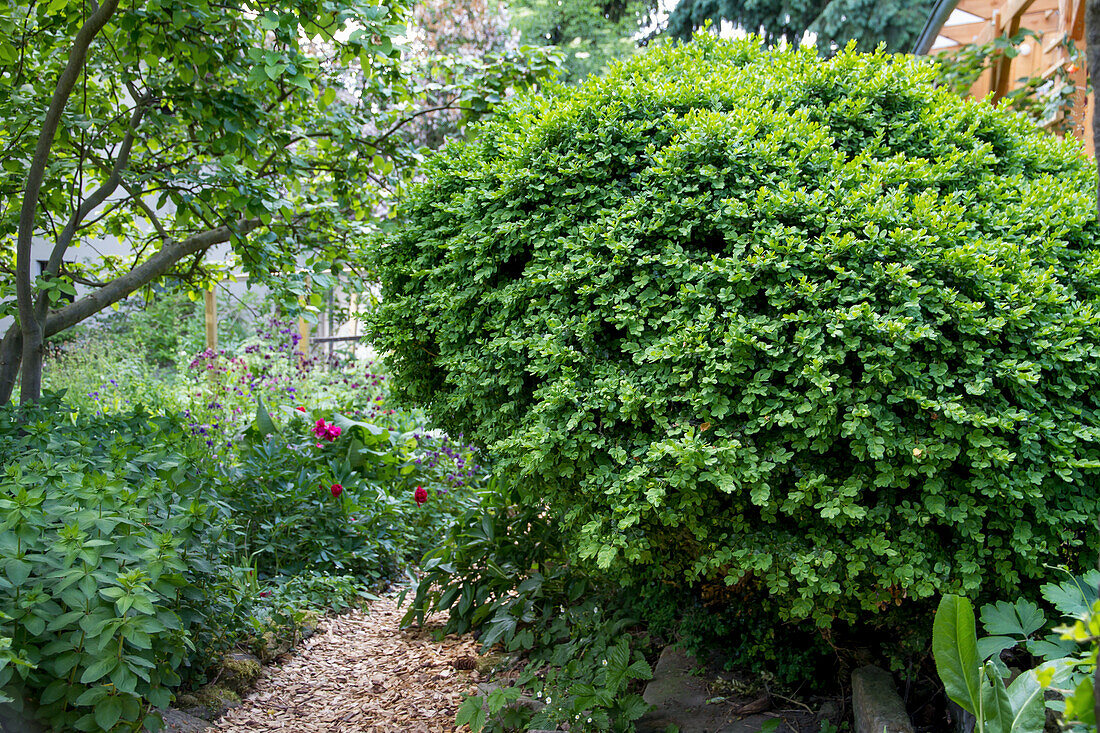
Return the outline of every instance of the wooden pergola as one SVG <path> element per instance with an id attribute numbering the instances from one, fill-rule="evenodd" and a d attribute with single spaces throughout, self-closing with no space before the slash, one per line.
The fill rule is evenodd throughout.
<path id="1" fill-rule="evenodd" d="M 1068 73 L 1077 88 L 1068 128 L 1069 132 L 1083 141 L 1088 154 L 1094 154 L 1091 134 L 1086 134 L 1091 128 L 1092 110 L 1086 95 L 1085 42 L 1085 0 L 959 0 L 950 14 L 940 24 L 931 53 L 952 53 L 965 45 L 986 43 L 1000 36 L 1012 36 L 1022 29 L 1034 30 L 1042 40 L 1029 39 L 1021 45 L 1019 55 L 1012 59 L 1000 59 L 976 81 L 969 91 L 973 97 L 982 98 L 991 93 L 994 105 L 1019 83 L 1019 79 L 1040 76 L 1046 79 L 1062 70 Z M 1072 40 L 1081 54 L 1079 60 L 1072 62 L 1067 51 L 1067 39 Z"/>

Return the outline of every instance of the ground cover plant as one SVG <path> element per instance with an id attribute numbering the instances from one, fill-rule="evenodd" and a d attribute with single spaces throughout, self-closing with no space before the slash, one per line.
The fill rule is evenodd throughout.
<path id="1" fill-rule="evenodd" d="M 429 427 L 421 412 L 390 407 L 386 376 L 373 364 L 348 358 L 302 356 L 297 328 L 271 319 L 226 344 L 227 349 L 181 359 L 179 372 L 156 366 L 154 353 L 108 324 L 67 343 L 51 363 L 71 394 L 0 411 L 0 452 L 5 458 L 0 486 L 0 662 L 0 718 L 18 726 L 32 717 L 58 730 L 156 729 L 169 700 L 217 675 L 217 659 L 234 648 L 251 650 L 268 660 L 320 614 L 363 604 L 433 546 L 456 516 L 467 511 L 486 474 L 472 448 Z M 169 312 L 161 330 L 180 328 Z"/>
<path id="2" fill-rule="evenodd" d="M 167 707 L 173 689 L 204 654 L 223 651 L 247 602 L 234 581 L 226 532 L 231 508 L 199 480 L 194 468 L 199 456 L 178 420 L 136 413 L 58 423 L 59 406 L 45 404 L 22 410 L 17 417 L 11 407 L 0 413 L 0 453 L 5 456 L 3 491 L 0 495 L 0 562 L 5 570 L 0 580 L 0 605 L 9 613 L 0 626 L 24 665 L 6 669 L 2 688 L 22 717 L 34 716 L 58 730 L 136 729 L 154 708 Z"/>
<path id="3" fill-rule="evenodd" d="M 557 528 L 540 504 L 529 502 L 515 486 L 491 480 L 480 493 L 480 500 L 452 521 L 447 532 L 424 559 L 402 624 L 423 623 L 428 614 L 442 612 L 448 615 L 442 633 L 476 633 L 484 649 L 497 648 L 522 654 L 525 662 L 514 684 L 465 699 L 455 722 L 474 731 L 557 729 L 563 725 L 586 731 L 628 730 L 650 708 L 641 697 L 642 685 L 653 673 L 644 653 L 654 650 L 634 633 L 638 624 L 615 584 L 575 566 L 565 551 Z M 511 705 L 524 694 L 543 706 Z"/>
<path id="4" fill-rule="evenodd" d="M 882 622 L 942 593 L 1013 595 L 1046 579 L 1045 562 L 1087 566 L 1096 557 L 1098 439 L 1100 274 L 1093 173 L 1072 143 L 1047 137 L 1020 118 L 934 88 L 932 68 L 902 57 L 845 51 L 824 62 L 810 50 L 767 49 L 755 38 L 728 43 L 704 36 L 685 46 L 660 46 L 582 86 L 514 100 L 466 144 L 450 146 L 432 160 L 376 259 L 384 294 L 372 327 L 375 344 L 390 352 L 397 396 L 423 405 L 445 427 L 487 447 L 499 471 L 547 507 L 565 536 L 567 552 L 627 579 L 680 585 L 717 579 L 728 586 L 730 604 L 767 602 L 774 619 L 810 619 L 817 624 Z"/>

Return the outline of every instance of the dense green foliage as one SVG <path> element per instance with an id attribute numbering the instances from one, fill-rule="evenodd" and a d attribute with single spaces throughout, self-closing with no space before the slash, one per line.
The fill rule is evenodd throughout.
<path id="1" fill-rule="evenodd" d="M 641 27 L 648 16 L 649 4 L 640 0 L 604 0 L 598 3 L 587 0 L 516 0 L 508 5 L 514 26 L 519 30 L 524 41 L 533 45 L 551 45 L 564 52 L 561 80 L 567 82 L 578 82 L 591 74 L 603 71 L 609 62 L 629 56 L 638 48 L 636 37 L 641 34 Z"/>
<path id="2" fill-rule="evenodd" d="M 630 631 L 629 605 L 604 578 L 583 573 L 568 558 L 557 530 L 540 505 L 527 503 L 515 487 L 491 481 L 480 495 L 481 500 L 456 519 L 437 547 L 424 557 L 421 577 L 403 623 L 423 622 L 428 613 L 447 612 L 446 633 L 480 632 L 480 643 L 526 654 L 528 663 L 512 687 L 501 688 L 485 696 L 470 696 L 463 704 L 455 723 L 470 725 L 473 731 L 556 729 L 565 724 L 584 731 L 632 730 L 632 723 L 649 709 L 640 694 L 639 682 L 650 678 L 652 672 Z M 507 707 L 523 692 L 541 699 L 546 705 L 537 712 L 523 706 Z"/>
<path id="3" fill-rule="evenodd" d="M 5 456 L 3 491 L 0 495 L 0 559 L 5 573 L 0 579 L 0 604 L 12 618 L 3 620 L 4 634 L 30 667 L 17 667 L 2 680 L 5 692 L 19 704 L 28 698 L 38 705 L 37 715 L 57 730 L 113 730 L 118 724 L 132 730 L 153 707 L 166 707 L 183 668 L 198 660 L 197 637 L 203 637 L 202 653 L 210 651 L 232 622 L 241 597 L 226 588 L 225 529 L 230 508 L 196 480 L 197 453 L 184 450 L 179 423 L 141 413 L 58 425 L 56 408 L 17 415 L 10 409 L 0 416 L 0 454 Z"/>
<path id="4" fill-rule="evenodd" d="M 702 35 L 689 45 L 659 47 L 577 88 L 516 100 L 468 144 L 452 146 L 433 160 L 376 262 L 384 293 L 373 327 L 376 343 L 389 351 L 398 395 L 424 405 L 447 429 L 471 436 L 561 524 L 569 550 L 605 568 L 669 583 L 720 577 L 744 600 L 768 595 L 782 617 L 849 621 L 946 591 L 1012 593 L 1044 576 L 1043 564 L 1068 557 L 1077 567 L 1095 558 L 1098 497 L 1100 267 L 1091 170 L 1072 144 L 1049 138 L 1019 118 L 932 87 L 933 68 L 906 58 L 846 51 L 825 62 L 812 50 L 767 50 L 755 37 L 730 44 Z"/>
<path id="5" fill-rule="evenodd" d="M 860 49 L 869 51 L 884 43 L 888 51 L 909 52 L 925 23 L 934 4 L 933 0 L 796 0 L 792 2 L 749 0 L 680 0 L 670 14 L 667 30 L 672 36 L 686 40 L 707 22 L 727 21 L 750 32 L 758 32 L 771 43 L 782 39 L 797 45 L 809 34 L 814 35 L 816 47 L 823 53 L 828 54 L 854 40 Z"/>
<path id="6" fill-rule="evenodd" d="M 388 408 L 387 379 L 368 362 L 303 357 L 296 350 L 298 331 L 279 321 L 257 324 L 252 335 L 228 338 L 227 352 L 204 352 L 181 361 L 181 373 L 154 371 L 151 364 L 172 350 L 175 309 L 165 308 L 145 323 L 160 319 L 166 342 L 142 348 L 132 340 L 144 329 L 122 332 L 107 324 L 63 345 L 57 373 L 72 388 L 71 399 L 0 411 L 0 455 L 4 456 L 0 495 L 0 703 L 11 701 L 16 711 L 0 705 L 0 722 L 36 717 L 56 730 L 128 730 L 159 725 L 158 713 L 182 684 L 185 690 L 216 674 L 220 654 L 235 646 L 267 654 L 290 640 L 315 612 L 357 604 L 420 557 L 471 504 L 484 475 L 471 448 L 429 430 L 420 413 Z"/>
<path id="7" fill-rule="evenodd" d="M 1097 640 L 1100 629 L 1100 602 L 1096 601 L 1100 572 L 1094 569 L 1085 574 L 1042 586 L 1042 598 L 1055 608 L 1064 621 L 1050 632 L 1046 615 L 1036 603 L 1024 598 L 982 606 L 980 620 L 987 635 L 979 639 L 972 604 L 965 598 L 947 594 L 941 601 L 934 620 L 932 645 L 937 671 L 949 698 L 975 716 L 978 733 L 1038 733 L 1045 730 L 1050 711 L 1056 715 L 1060 729 L 1074 733 L 1096 733 L 1096 700 L 1093 691 L 1097 662 Z M 1021 654 L 1024 649 L 1039 664 L 1022 672 L 1010 668 L 1004 661 L 1005 653 Z"/>
<path id="8" fill-rule="evenodd" d="M 0 402 L 7 402 L 22 359 L 23 400 L 36 398 L 38 339 L 60 333 L 127 296 L 158 281 L 210 284 L 225 269 L 243 270 L 294 309 L 306 290 L 324 291 L 355 260 L 361 232 L 374 230 L 376 210 L 417 170 L 417 142 L 397 132 L 426 107 L 450 107 L 462 122 L 490 109 L 510 89 L 527 87 L 555 65 L 537 49 L 521 48 L 480 59 L 437 53 L 430 84 L 420 76 L 420 62 L 405 57 L 409 3 L 368 0 L 153 0 L 140 4 L 55 0 L 0 8 L 0 316 L 20 315 L 0 341 Z M 74 246 L 117 238 L 123 253 L 82 255 Z M 234 249 L 230 262 L 210 262 L 211 246 L 225 242 Z M 62 74 L 77 38 L 91 41 L 86 54 L 73 55 L 74 73 Z"/>
<path id="9" fill-rule="evenodd" d="M 369 422 L 286 408 L 292 417 L 281 426 L 271 419 L 268 430 L 252 429 L 243 441 L 236 464 L 218 464 L 217 490 L 234 508 L 236 545 L 264 577 L 282 573 L 302 574 L 311 571 L 350 573 L 369 583 L 393 577 L 404 567 L 417 561 L 438 542 L 439 533 L 467 508 L 469 487 L 479 481 L 469 449 L 421 435 L 422 425 L 410 414 L 382 415 Z M 314 420 L 342 427 L 339 438 L 331 440 L 316 437 Z M 413 499 L 417 488 L 427 485 L 433 493 L 421 506 Z"/>

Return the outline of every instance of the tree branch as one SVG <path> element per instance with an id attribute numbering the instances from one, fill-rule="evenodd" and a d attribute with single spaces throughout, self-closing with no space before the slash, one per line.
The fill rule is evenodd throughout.
<path id="1" fill-rule="evenodd" d="M 145 96 L 138 101 L 132 113 L 130 123 L 118 153 L 106 180 L 84 200 L 70 218 L 65 227 L 57 238 L 43 275 L 47 278 L 52 278 L 58 273 L 64 256 L 83 220 L 118 188 L 122 178 L 122 172 L 128 166 L 136 131 L 151 99 Z M 35 311 L 35 318 L 41 322 L 45 316 L 49 306 L 49 299 L 44 291 L 39 296 Z"/>
<path id="2" fill-rule="evenodd" d="M 375 148 L 393 134 L 414 119 L 423 115 L 438 111 L 446 110 L 454 108 L 455 102 L 459 101 L 457 97 L 446 104 L 421 110 L 401 120 L 380 136 L 367 143 Z"/>
<path id="3" fill-rule="evenodd" d="M 154 211 L 144 200 L 140 192 L 136 193 L 128 186 L 123 184 L 126 190 L 130 195 L 135 204 L 141 209 L 161 239 L 165 242 L 169 241 L 171 237 Z"/>
<path id="4" fill-rule="evenodd" d="M 199 233 L 178 242 L 166 244 L 147 260 L 126 274 L 112 281 L 104 287 L 57 310 L 49 312 L 45 320 L 44 335 L 48 337 L 74 325 L 127 296 L 167 272 L 175 263 L 188 256 L 207 249 L 213 245 L 229 241 L 233 236 L 246 234 L 262 224 L 259 219 L 241 219 L 232 227 L 224 226 Z"/>

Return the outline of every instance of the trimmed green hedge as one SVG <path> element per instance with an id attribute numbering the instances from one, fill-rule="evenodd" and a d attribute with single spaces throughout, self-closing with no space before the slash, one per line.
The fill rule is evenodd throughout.
<path id="1" fill-rule="evenodd" d="M 754 37 L 729 44 L 703 35 L 687 46 L 659 46 L 583 86 L 515 99 L 465 145 L 453 145 L 431 161 L 426 182 L 413 191 L 375 263 L 384 291 L 373 325 L 375 344 L 390 352 L 395 385 L 404 398 L 428 405 L 435 419 L 489 447 L 500 467 L 521 477 L 533 501 L 548 501 L 576 552 L 600 565 L 678 582 L 722 576 L 732 586 L 771 595 L 787 618 L 812 617 L 821 625 L 943 592 L 1010 594 L 1044 575 L 1043 562 L 1087 566 L 1095 557 L 1100 428 L 1100 266 L 1092 168 L 1075 145 L 1046 135 L 1019 118 L 933 88 L 934 68 L 909 58 L 847 51 L 823 62 L 810 50 L 767 50 Z"/>

